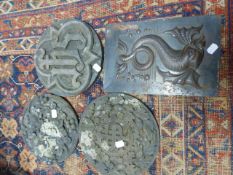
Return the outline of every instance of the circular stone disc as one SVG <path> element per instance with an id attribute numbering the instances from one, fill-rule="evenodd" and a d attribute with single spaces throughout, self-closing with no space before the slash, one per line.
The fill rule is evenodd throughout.
<path id="1" fill-rule="evenodd" d="M 23 135 L 25 141 L 35 155 L 46 161 L 59 162 L 65 160 L 68 156 L 72 154 L 76 147 L 78 140 L 78 120 L 72 108 L 65 100 L 60 97 L 52 95 L 46 94 L 44 95 L 35 97 L 25 109 L 23 117 L 21 123 L 21 128 Z"/>
<path id="2" fill-rule="evenodd" d="M 103 174 L 116 175 L 137 175 L 148 169 L 153 162 L 159 146 L 159 132 L 157 124 L 153 116 L 146 106 L 136 99 L 130 96 L 123 94 L 113 94 L 101 97 L 96 100 L 87 107 L 81 118 L 80 125 L 80 146 L 88 161 L 93 164 L 94 167 Z"/>
<path id="3" fill-rule="evenodd" d="M 36 70 L 39 78 L 42 83 L 50 92 L 60 96 L 73 96 L 78 94 L 87 89 L 91 85 L 92 85 L 98 74 L 100 67 L 102 63 L 102 54 L 101 45 L 96 33 L 89 25 L 83 22 L 75 20 L 61 20 L 63 21 L 56 22 L 44 32 L 39 41 L 36 52 L 34 57 L 35 61 Z"/>

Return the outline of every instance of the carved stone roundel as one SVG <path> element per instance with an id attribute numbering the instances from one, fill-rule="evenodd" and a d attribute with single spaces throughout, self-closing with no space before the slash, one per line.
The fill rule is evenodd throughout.
<path id="1" fill-rule="evenodd" d="M 52 93 L 62 96 L 71 96 L 76 95 L 87 89 L 94 81 L 98 74 L 99 70 L 93 69 L 93 65 L 101 66 L 102 60 L 102 54 L 101 45 L 99 40 L 94 30 L 86 23 L 75 20 L 65 20 L 56 22 L 44 32 L 39 41 L 35 55 L 35 63 L 38 76 L 44 86 Z"/>
<path id="2" fill-rule="evenodd" d="M 72 108 L 65 100 L 60 97 L 48 94 L 43 95 L 35 97 L 25 109 L 24 116 L 21 121 L 21 129 L 24 139 L 26 143 L 34 153 L 35 155 L 39 157 L 43 160 L 53 162 L 61 162 L 67 158 L 75 149 L 77 144 L 78 138 L 78 120 Z"/>
<path id="3" fill-rule="evenodd" d="M 147 170 L 153 162 L 159 146 L 159 130 L 154 118 L 150 111 L 138 100 L 128 95 L 122 94 L 111 94 L 99 98 L 89 105 L 86 109 L 81 118 L 80 125 L 80 146 L 86 158 L 100 173 L 110 175 L 135 175 Z"/>

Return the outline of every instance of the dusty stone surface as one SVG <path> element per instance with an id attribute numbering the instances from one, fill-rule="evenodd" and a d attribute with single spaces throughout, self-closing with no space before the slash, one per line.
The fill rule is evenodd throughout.
<path id="1" fill-rule="evenodd" d="M 159 146 L 159 130 L 154 118 L 150 111 L 138 100 L 128 95 L 122 94 L 111 94 L 99 98 L 89 105 L 86 109 L 81 118 L 80 125 L 80 146 L 87 160 L 95 166 L 97 170 L 103 174 L 120 175 L 134 175 L 139 174 L 148 169 L 153 162 Z"/>
<path id="2" fill-rule="evenodd" d="M 71 107 L 65 100 L 60 97 L 48 94 L 43 94 L 45 95 L 35 97 L 25 109 L 23 117 L 21 123 L 21 129 L 24 139 L 26 143 L 35 154 L 43 160 L 54 162 L 60 162 L 66 159 L 74 150 L 77 144 L 78 138 L 78 120 L 76 117 L 76 115 Z"/>

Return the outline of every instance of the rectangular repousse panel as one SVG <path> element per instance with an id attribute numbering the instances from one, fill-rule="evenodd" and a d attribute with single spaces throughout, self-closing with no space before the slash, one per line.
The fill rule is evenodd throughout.
<path id="1" fill-rule="evenodd" d="M 213 96 L 217 94 L 218 88 L 218 66 L 221 52 L 220 43 L 221 16 L 212 16 L 204 16 L 180 18 L 152 20 L 143 22 L 134 22 L 113 24 L 108 26 L 106 33 L 105 56 L 104 71 L 105 69 L 104 80 L 104 89 L 108 92 L 123 92 L 143 94 L 176 95 L 201 96 Z"/>

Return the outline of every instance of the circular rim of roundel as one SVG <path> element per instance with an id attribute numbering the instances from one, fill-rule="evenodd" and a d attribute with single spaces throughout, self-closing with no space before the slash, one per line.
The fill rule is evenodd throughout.
<path id="1" fill-rule="evenodd" d="M 100 72 L 103 60 L 102 46 L 97 34 L 93 28 L 87 23 L 74 19 L 63 20 L 54 22 L 42 35 L 39 40 L 36 51 L 34 57 L 35 65 L 38 77 L 41 82 L 48 90 L 50 92 L 56 95 L 63 96 L 75 96 L 79 94 L 87 89 L 93 84 Z M 96 65 L 99 69 L 94 69 Z"/>
<path id="2" fill-rule="evenodd" d="M 71 105 L 67 101 L 61 97 L 49 94 L 42 94 L 44 95 L 35 96 L 29 103 L 25 108 L 23 113 L 23 117 L 20 122 L 22 135 L 26 144 L 27 144 L 29 148 L 37 157 L 40 160 L 48 162 L 62 162 L 73 153 L 78 144 L 79 136 L 79 121 L 75 112 Z M 54 109 L 56 112 L 54 113 Z"/>
<path id="3" fill-rule="evenodd" d="M 95 138 L 107 138 L 107 136 L 97 136 L 99 132 L 104 133 L 100 130 L 106 126 L 112 129 L 114 127 L 110 123 L 103 125 L 101 123 L 102 121 L 106 122 L 102 115 L 101 115 L 103 111 L 106 106 L 111 106 L 110 102 L 104 103 L 106 99 L 110 100 L 112 98 L 119 97 L 119 99 L 125 99 L 123 103 L 127 105 L 127 108 L 125 107 L 123 111 L 127 114 L 124 110 L 131 110 L 127 104 L 132 102 L 140 106 L 133 106 L 138 113 L 137 107 L 140 107 L 141 112 L 145 114 L 144 119 L 144 128 L 147 132 L 149 130 L 145 127 L 150 127 L 154 132 L 151 131 L 150 135 L 153 140 L 154 138 L 154 143 L 149 145 L 152 151 L 153 149 L 153 154 L 151 154 L 150 160 L 145 164 L 143 160 L 138 171 L 133 174 L 141 173 L 147 170 L 153 163 L 159 150 L 160 138 L 158 125 L 153 115 L 146 105 L 136 98 L 132 96 L 121 93 L 110 93 L 110 94 L 100 97 L 90 103 L 85 110 L 81 116 L 79 128 L 79 145 L 86 158 L 100 173 L 112 175 L 119 174 L 124 174 L 113 168 L 109 170 L 109 167 L 104 165 L 103 157 L 105 156 L 105 152 L 107 152 L 110 150 L 109 156 L 110 158 L 114 151 L 118 149 L 116 146 L 113 150 L 114 141 L 111 141 L 112 145 L 107 147 L 109 148 L 108 151 L 104 150 L 106 147 L 105 141 L 107 140 L 96 141 Z M 96 117 L 97 114 L 101 122 L 97 124 L 90 120 L 92 117 Z M 113 114 L 109 115 L 112 123 L 114 120 L 114 113 L 113 106 L 108 114 Z M 126 148 L 128 141 L 123 139 L 122 139 Z M 98 160 L 98 156 L 99 152 L 102 159 L 103 160 Z M 98 129 L 98 131 L 91 128 L 91 126 L 93 127 Z M 101 148 L 97 153 L 96 148 Z M 117 99 L 115 106 L 120 104 L 118 104 Z M 118 144 L 122 144 L 120 140 L 119 140 Z M 117 160 L 124 163 L 128 161 L 121 161 Z M 126 173 L 129 173 L 129 169 L 128 172 L 126 167 Z M 105 105 L 101 107 L 101 103 Z M 103 113 L 106 114 L 107 110 Z M 128 118 L 124 115 L 125 119 Z M 101 113 L 95 113 L 99 111 Z M 134 139 L 134 143 L 137 143 Z M 102 147 L 104 143 L 105 147 Z M 140 113 L 136 116 L 138 117 Z M 135 129 L 137 127 L 134 125 Z M 116 167 L 115 165 L 111 167 Z M 130 120 L 129 114 L 128 117 Z M 117 118 L 115 121 L 117 122 Z M 89 132 L 94 131 L 91 133 Z M 116 145 L 116 139 L 115 142 Z"/>

